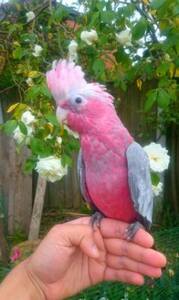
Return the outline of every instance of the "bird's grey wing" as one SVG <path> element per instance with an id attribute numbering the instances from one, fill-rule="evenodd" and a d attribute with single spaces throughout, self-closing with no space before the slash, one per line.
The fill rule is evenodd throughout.
<path id="1" fill-rule="evenodd" d="M 77 166 L 77 170 L 78 176 L 80 187 L 81 193 L 83 197 L 87 203 L 91 203 L 92 202 L 89 195 L 86 183 L 85 166 L 82 155 L 82 150 L 80 149 L 78 156 Z"/>
<path id="2" fill-rule="evenodd" d="M 146 227 L 150 227 L 152 222 L 153 204 L 153 194 L 151 180 L 149 161 L 147 155 L 141 146 L 137 142 L 133 142 L 128 148 L 126 152 L 128 168 L 128 181 L 132 198 L 136 212 L 139 214 L 139 219 L 141 216 L 142 222 Z"/>

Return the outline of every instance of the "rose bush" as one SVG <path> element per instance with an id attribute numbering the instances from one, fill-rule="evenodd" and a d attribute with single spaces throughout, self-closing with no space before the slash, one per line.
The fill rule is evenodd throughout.
<path id="1" fill-rule="evenodd" d="M 158 127 L 163 131 L 170 122 L 178 122 L 177 97 L 177 78 L 179 74 L 179 62 L 178 58 L 179 48 L 178 32 L 177 28 L 179 21 L 177 14 L 179 7 L 174 0 L 150 1 L 107 1 L 103 0 L 97 1 L 76 1 L 76 10 L 67 8 L 60 2 L 44 2 L 38 1 L 25 3 L 17 0 L 12 3 L 4 6 L 4 16 L 1 21 L 1 30 L 4 35 L 0 55 L 1 66 L 0 71 L 0 88 L 2 92 L 16 86 L 19 98 L 19 102 L 10 107 L 8 111 L 12 116 L 11 120 L 7 121 L 2 127 L 5 132 L 15 138 L 18 148 L 27 145 L 31 151 L 31 155 L 26 162 L 24 169 L 30 171 L 37 167 L 38 160 L 53 156 L 60 160 L 64 168 L 71 163 L 71 153 L 78 148 L 78 142 L 66 129 L 60 126 L 55 116 L 55 110 L 52 98 L 46 86 L 45 73 L 51 66 L 52 61 L 62 58 L 68 58 L 80 64 L 86 72 L 88 78 L 107 84 L 108 82 L 125 91 L 133 81 L 140 91 L 143 87 L 143 83 L 148 80 L 155 80 L 157 86 L 146 91 L 145 111 L 152 111 L 153 106 L 157 105 L 160 109 L 158 113 Z M 33 121 L 28 124 L 28 118 L 24 120 L 24 113 L 27 117 L 30 112 L 34 117 Z M 13 10 L 13 15 L 7 12 Z"/>

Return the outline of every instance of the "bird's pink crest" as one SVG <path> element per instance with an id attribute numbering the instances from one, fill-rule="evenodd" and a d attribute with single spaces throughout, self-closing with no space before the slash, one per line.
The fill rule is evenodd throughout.
<path id="1" fill-rule="evenodd" d="M 67 100 L 71 95 L 76 93 L 85 97 L 94 98 L 105 102 L 109 104 L 113 103 L 113 97 L 106 91 L 106 87 L 97 83 L 87 83 L 84 77 L 85 75 L 80 66 L 76 65 L 72 62 L 65 60 L 61 60 L 53 63 L 52 70 L 48 71 L 46 75 L 48 87 L 57 103 L 58 105 L 61 100 Z"/>
<path id="2" fill-rule="evenodd" d="M 81 68 L 80 66 L 76 66 L 73 62 L 71 62 L 64 60 L 60 60 L 59 62 L 55 63 L 52 69 L 46 73 L 48 87 L 52 93 L 56 101 L 64 100 L 69 95 L 70 91 L 77 91 L 87 85 L 87 83 L 85 79 L 84 78 L 84 73 Z"/>

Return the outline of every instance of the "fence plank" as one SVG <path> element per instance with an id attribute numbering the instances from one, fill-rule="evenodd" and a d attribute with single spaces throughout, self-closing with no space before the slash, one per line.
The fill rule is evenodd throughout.
<path id="1" fill-rule="evenodd" d="M 8 225 L 9 233 L 11 233 L 16 229 L 20 228 L 28 232 L 29 224 L 31 215 L 32 205 L 32 179 L 31 175 L 24 175 L 22 168 L 25 159 L 28 155 L 28 150 L 23 148 L 21 155 L 17 154 L 15 144 L 12 138 L 5 136 L 1 133 L 0 136 L 0 190 L 4 199 L 6 200 L 6 205 L 8 208 Z"/>
<path id="2" fill-rule="evenodd" d="M 45 179 L 39 176 L 38 179 L 37 183 L 37 187 L 35 196 L 32 214 L 32 216 L 30 224 L 30 228 L 28 238 L 28 240 L 35 240 L 39 238 L 39 234 L 41 221 L 42 211 L 43 213 L 44 202 L 46 187 L 47 183 Z"/>

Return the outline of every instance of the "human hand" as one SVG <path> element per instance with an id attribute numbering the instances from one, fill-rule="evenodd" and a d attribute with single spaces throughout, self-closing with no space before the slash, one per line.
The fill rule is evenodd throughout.
<path id="1" fill-rule="evenodd" d="M 26 261 L 26 269 L 35 284 L 41 289 L 48 300 L 64 299 L 73 295 L 85 288 L 103 281 L 112 280 L 124 282 L 131 284 L 140 285 L 144 284 L 144 275 L 157 278 L 161 276 L 161 269 L 166 265 L 166 259 L 164 255 L 152 249 L 153 239 L 150 234 L 141 229 L 136 234 L 133 241 L 127 241 L 123 238 L 125 229 L 129 225 L 122 222 L 105 218 L 101 222 L 100 229 L 93 230 L 89 223 L 89 218 L 81 218 L 70 222 L 54 226 L 41 243 L 33 255 Z"/>

